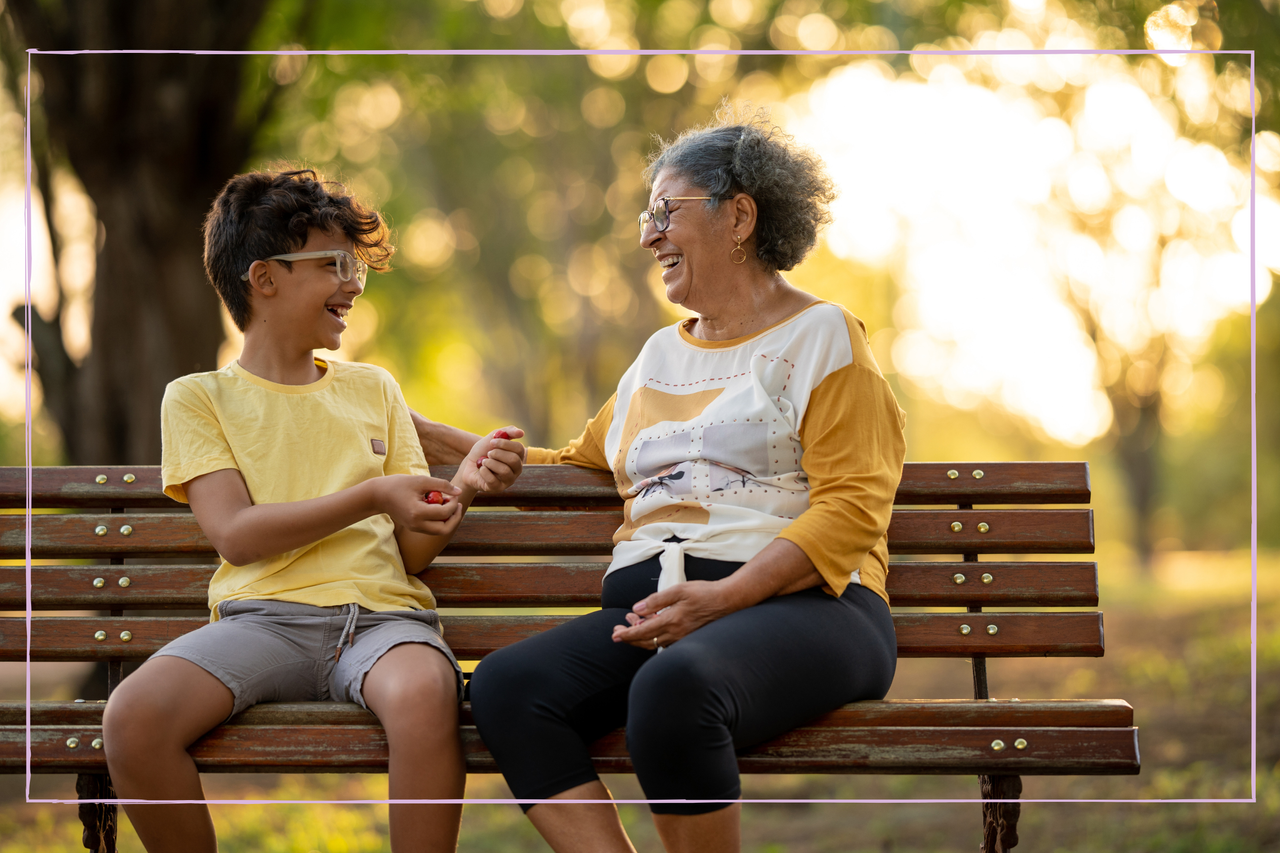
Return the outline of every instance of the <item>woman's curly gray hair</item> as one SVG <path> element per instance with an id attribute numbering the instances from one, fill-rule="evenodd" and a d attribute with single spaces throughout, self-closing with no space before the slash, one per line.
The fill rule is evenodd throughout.
<path id="1" fill-rule="evenodd" d="M 818 229 L 832 220 L 828 207 L 837 194 L 820 158 L 772 123 L 763 109 L 751 114 L 725 104 L 710 124 L 683 132 L 669 144 L 657 137 L 658 149 L 651 156 L 644 177 L 650 188 L 659 172 L 667 168 L 687 179 L 720 202 L 741 192 L 750 195 L 757 204 L 756 245 L 758 258 L 771 270 L 790 270 L 803 260 L 816 243 Z"/>

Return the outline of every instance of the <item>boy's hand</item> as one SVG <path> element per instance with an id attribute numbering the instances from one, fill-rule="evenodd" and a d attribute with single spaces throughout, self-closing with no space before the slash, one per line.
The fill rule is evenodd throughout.
<path id="1" fill-rule="evenodd" d="M 447 481 L 432 477 L 416 475 L 390 475 L 375 479 L 378 509 L 391 517 L 397 526 L 416 532 L 431 535 L 447 535 L 452 533 L 462 518 L 463 506 L 455 497 L 462 491 Z M 441 495 L 443 502 L 429 501 L 427 496 Z"/>
<path id="2" fill-rule="evenodd" d="M 493 432 L 479 440 L 459 466 L 459 475 L 464 485 L 474 488 L 478 493 L 497 494 L 511 486 L 520 475 L 526 456 L 526 447 L 514 440 L 524 435 L 524 431 L 512 425 Z"/>

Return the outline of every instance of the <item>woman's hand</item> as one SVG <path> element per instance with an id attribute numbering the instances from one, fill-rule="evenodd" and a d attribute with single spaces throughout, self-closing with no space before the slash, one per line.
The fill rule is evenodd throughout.
<path id="1" fill-rule="evenodd" d="M 479 493 L 496 494 L 511 486 L 520 475 L 526 456 L 526 447 L 514 440 L 524 435 L 524 431 L 512 425 L 493 432 L 477 441 L 459 465 L 458 475 L 464 484 Z"/>
<path id="2" fill-rule="evenodd" d="M 613 628 L 614 642 L 626 642 L 643 649 L 653 649 L 668 646 L 703 626 L 736 610 L 726 598 L 722 582 L 688 581 L 653 594 L 638 602 L 626 616 L 628 626 L 618 625 Z"/>
<path id="3" fill-rule="evenodd" d="M 775 539 L 757 555 L 727 577 L 717 581 L 689 581 L 677 584 L 640 600 L 625 617 L 629 626 L 615 625 L 612 639 L 649 650 L 670 645 L 710 622 L 751 606 L 773 596 L 789 594 L 823 584 L 823 579 L 803 550 L 789 540 Z"/>

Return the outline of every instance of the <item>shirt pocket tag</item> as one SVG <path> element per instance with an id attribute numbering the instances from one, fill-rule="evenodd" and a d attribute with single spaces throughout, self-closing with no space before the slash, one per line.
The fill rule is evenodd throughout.
<path id="1" fill-rule="evenodd" d="M 376 454 L 382 456 L 386 456 L 386 448 L 383 441 L 378 439 L 371 439 L 371 443 L 372 451 Z"/>

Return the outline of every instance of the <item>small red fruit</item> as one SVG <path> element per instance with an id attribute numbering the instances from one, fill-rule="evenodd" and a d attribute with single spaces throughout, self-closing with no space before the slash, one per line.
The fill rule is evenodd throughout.
<path id="1" fill-rule="evenodd" d="M 494 437 L 497 439 L 510 440 L 510 435 L 504 430 L 500 430 L 496 432 Z"/>
<path id="2" fill-rule="evenodd" d="M 429 491 L 424 499 L 426 503 L 436 505 L 442 505 L 446 502 L 443 494 L 439 491 Z"/>

